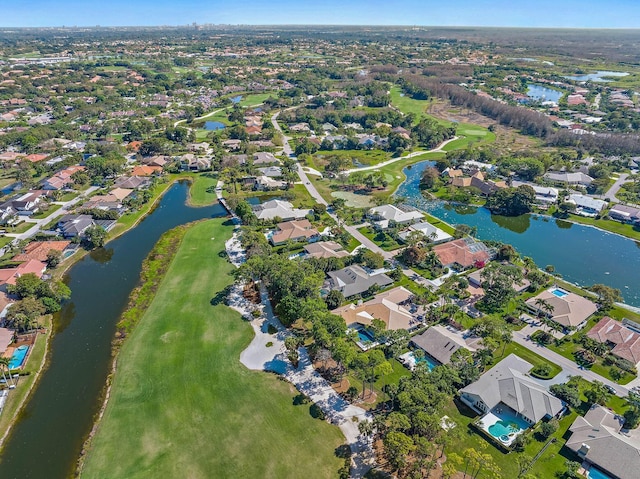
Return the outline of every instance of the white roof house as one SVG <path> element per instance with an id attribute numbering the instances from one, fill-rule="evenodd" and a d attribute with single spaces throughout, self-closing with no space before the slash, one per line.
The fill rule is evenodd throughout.
<path id="1" fill-rule="evenodd" d="M 566 443 L 567 448 L 571 449 L 583 460 L 607 472 L 607 474 L 620 479 L 636 479 L 640 470 L 640 433 L 636 430 L 626 431 L 622 429 L 624 419 L 602 406 L 594 405 L 584 417 L 578 416 L 569 429 L 572 433 Z"/>
<path id="2" fill-rule="evenodd" d="M 495 165 L 490 164 L 473 160 L 468 160 L 463 163 L 463 164 L 466 168 L 471 169 L 473 169 L 491 171 L 495 169 Z"/>
<path id="3" fill-rule="evenodd" d="M 560 183 L 575 184 L 579 184 L 584 186 L 588 186 L 593 182 L 593 178 L 586 174 L 581 172 L 569 172 L 549 171 L 543 176 L 548 180 Z"/>
<path id="4" fill-rule="evenodd" d="M 409 235 L 414 231 L 422 233 L 430 242 L 435 243 L 439 243 L 447 241 L 452 238 L 452 236 L 428 222 L 422 222 L 411 225 L 408 230 L 401 233 L 399 235 L 401 239 L 406 240 Z"/>
<path id="5" fill-rule="evenodd" d="M 571 194 L 566 202 L 575 204 L 577 209 L 576 212 L 582 215 L 587 216 L 595 216 L 607 206 L 607 202 L 597 199 L 591 197 L 586 195 L 578 194 Z"/>
<path id="6" fill-rule="evenodd" d="M 517 181 L 513 181 L 512 186 L 517 187 L 523 185 L 527 185 L 531 187 L 534 191 L 536 196 L 536 202 L 544 204 L 551 204 L 556 203 L 558 199 L 559 193 L 558 189 L 551 187 L 541 186 L 531 183 L 521 182 Z"/>
<path id="7" fill-rule="evenodd" d="M 425 216 L 417 210 L 411 210 L 405 211 L 391 204 L 387 204 L 369 209 L 369 216 L 376 220 L 376 224 L 382 228 L 387 228 L 390 221 L 400 224 L 412 223 L 423 218 Z"/>
<path id="8" fill-rule="evenodd" d="M 278 200 L 272 200 L 253 207 L 254 213 L 259 220 L 270 220 L 275 218 L 279 218 L 283 220 L 287 220 L 303 218 L 312 212 L 312 210 L 306 209 L 295 209 L 292 204 L 286 201 Z"/>
<path id="9" fill-rule="evenodd" d="M 528 377 L 526 373 L 532 368 L 531 364 L 515 355 L 511 354 L 483 374 L 477 381 L 461 389 L 461 400 L 477 411 L 488 412 L 501 403 L 510 408 L 532 425 L 543 419 L 554 417 L 563 410 L 564 406 L 561 400 L 552 395 L 546 388 Z"/>

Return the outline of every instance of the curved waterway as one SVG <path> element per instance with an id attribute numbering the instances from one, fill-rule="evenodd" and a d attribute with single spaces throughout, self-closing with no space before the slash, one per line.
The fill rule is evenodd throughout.
<path id="1" fill-rule="evenodd" d="M 541 267 L 552 264 L 565 280 L 583 286 L 601 283 L 621 290 L 625 303 L 640 308 L 640 243 L 626 238 L 591 227 L 539 215 L 524 215 L 516 217 L 493 216 L 487 209 L 465 206 L 456 206 L 445 202 L 426 199 L 419 189 L 420 174 L 433 162 L 422 162 L 404 169 L 407 179 L 397 190 L 396 195 L 407 198 L 407 203 L 419 208 L 450 224 L 465 224 L 477 228 L 479 239 L 499 241 L 513 245 L 522 255 L 529 256 Z"/>
<path id="2" fill-rule="evenodd" d="M 100 406 L 98 400 L 108 374 L 110 365 L 110 346 L 115 333 L 115 326 L 131 292 L 138 282 L 142 262 L 162 234 L 173 227 L 199 219 L 223 216 L 226 212 L 219 204 L 202 208 L 193 208 L 186 205 L 188 183 L 182 182 L 171 186 L 156 208 L 138 226 L 82 259 L 70 269 L 65 279 L 72 291 L 71 297 L 55 320 L 55 334 L 51 340 L 50 363 L 7 442 L 0 457 L 0 477 L 20 479 L 33 478 L 62 479 L 71 476 L 81 452 L 82 442 L 91 429 L 94 417 Z"/>

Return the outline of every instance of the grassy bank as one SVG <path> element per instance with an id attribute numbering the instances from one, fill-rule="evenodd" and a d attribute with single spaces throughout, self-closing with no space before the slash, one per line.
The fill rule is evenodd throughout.
<path id="1" fill-rule="evenodd" d="M 294 388 L 264 373 L 248 371 L 237 360 L 253 336 L 250 326 L 242 321 L 239 315 L 221 303 L 225 288 L 231 283 L 231 264 L 218 255 L 232 230 L 220 220 L 211 220 L 197 224 L 188 231 L 154 299 L 138 325 L 124 344 L 118 358 L 118 369 L 113 382 L 110 401 L 87 456 L 82 477 L 211 477 L 212 471 L 218 477 L 334 477 L 342 461 L 335 457 L 334 450 L 343 440 L 338 429 L 324 422 L 312 419 L 307 406 L 293 406 Z"/>
<path id="2" fill-rule="evenodd" d="M 28 397 L 38 378 L 42 368 L 45 363 L 49 333 L 51 326 L 51 320 L 48 315 L 42 324 L 47 330 L 47 334 L 38 334 L 35 344 L 29 354 L 21 375 L 17 388 L 10 392 L 0 417 L 0 445 L 2 444 L 24 402 Z"/>

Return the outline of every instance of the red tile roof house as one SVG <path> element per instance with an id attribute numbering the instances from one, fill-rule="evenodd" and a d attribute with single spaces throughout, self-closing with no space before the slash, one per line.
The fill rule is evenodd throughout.
<path id="1" fill-rule="evenodd" d="M 616 356 L 627 360 L 635 365 L 640 362 L 640 334 L 630 329 L 623 324 L 609 317 L 605 316 L 587 333 L 588 337 L 602 343 L 612 346 L 611 353 Z"/>
<path id="2" fill-rule="evenodd" d="M 277 225 L 277 229 L 270 239 L 271 243 L 275 246 L 276 245 L 282 244 L 289 240 L 294 241 L 307 241 L 318 238 L 319 233 L 308 220 L 304 219 L 305 220 L 297 220 L 280 223 Z"/>
<path id="3" fill-rule="evenodd" d="M 14 268 L 0 269 L 0 291 L 6 291 L 7 285 L 15 285 L 18 278 L 23 275 L 31 273 L 35 274 L 40 279 L 46 269 L 46 264 L 40 261 L 34 260 L 30 260 Z"/>
<path id="4" fill-rule="evenodd" d="M 62 252 L 71 244 L 70 241 L 36 241 L 31 243 L 30 243 L 24 248 L 23 252 L 15 256 L 11 261 L 18 262 L 27 262 L 31 260 L 35 260 L 43 262 L 46 262 L 49 251 L 54 250 Z"/>
<path id="5" fill-rule="evenodd" d="M 467 237 L 446 243 L 434 246 L 433 250 L 444 267 L 452 267 L 455 269 L 466 269 L 475 266 L 481 268 L 492 258 L 493 254 L 491 250 L 484 244 L 470 237 Z"/>
<path id="6" fill-rule="evenodd" d="M 82 171 L 86 169 L 84 166 L 72 166 L 62 170 L 43 182 L 43 190 L 61 190 L 68 187 L 73 183 L 72 176 L 75 172 Z"/>

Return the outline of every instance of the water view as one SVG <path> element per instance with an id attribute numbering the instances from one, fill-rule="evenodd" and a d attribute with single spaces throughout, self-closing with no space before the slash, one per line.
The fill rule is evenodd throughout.
<path id="1" fill-rule="evenodd" d="M 588 74 L 569 76 L 563 77 L 575 81 L 583 81 L 606 82 L 610 82 L 615 81 L 605 77 L 622 77 L 630 75 L 628 72 L 599 71 L 597 72 Z"/>
<path id="2" fill-rule="evenodd" d="M 541 267 L 552 264 L 567 281 L 584 286 L 601 283 L 620 289 L 626 303 L 640 308 L 640 244 L 632 240 L 594 228 L 538 215 L 525 215 L 514 217 L 492 215 L 487 209 L 467 206 L 455 206 L 448 203 L 426 199 L 419 189 L 420 177 L 426 166 L 431 166 L 433 162 L 421 162 L 403 170 L 408 177 L 395 194 L 407 198 L 407 203 L 419 208 L 451 224 L 465 224 L 477 228 L 479 239 L 499 241 L 513 245 L 522 255 L 529 256 Z"/>
<path id="3" fill-rule="evenodd" d="M 564 94 L 564 92 L 543 86 L 535 84 L 528 84 L 527 96 L 535 100 L 540 101 L 551 101 L 557 103 Z"/>
<path id="4" fill-rule="evenodd" d="M 27 478 L 70 477 L 80 454 L 83 440 L 92 427 L 93 419 L 99 408 L 98 399 L 109 372 L 111 341 L 115 333 L 115 326 L 131 292 L 138 282 L 142 262 L 162 234 L 175 226 L 200 219 L 221 216 L 226 214 L 220 205 L 202 208 L 190 208 L 185 203 L 188 187 L 185 182 L 171 187 L 155 210 L 135 228 L 100 249 L 91 252 L 69 270 L 66 280 L 72 291 L 71 297 L 55 320 L 55 334 L 51 341 L 49 368 L 45 372 L 2 451 L 0 470 L 2 478 Z"/>
<path id="5" fill-rule="evenodd" d="M 221 130 L 226 128 L 226 126 L 224 123 L 217 121 L 206 121 L 204 125 L 204 129 L 206 130 L 213 131 Z"/>

